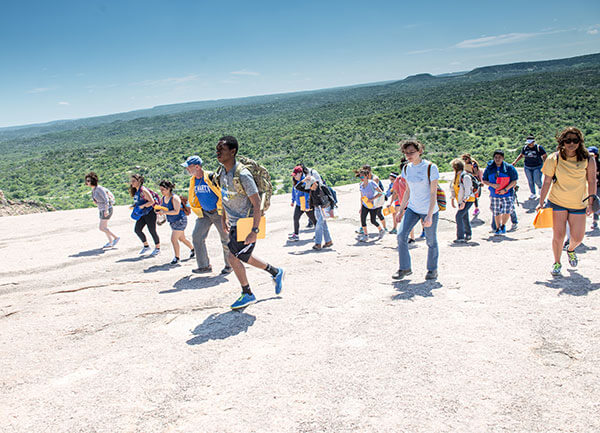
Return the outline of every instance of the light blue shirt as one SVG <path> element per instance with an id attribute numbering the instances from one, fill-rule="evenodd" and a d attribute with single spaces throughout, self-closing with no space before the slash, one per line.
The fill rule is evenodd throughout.
<path id="1" fill-rule="evenodd" d="M 408 207 L 414 212 L 418 214 L 425 215 L 428 213 L 430 204 L 430 181 L 439 180 L 439 171 L 437 166 L 426 160 L 422 160 L 417 166 L 411 163 L 407 164 L 403 173 L 408 185 L 410 191 L 410 195 L 408 203 Z M 433 214 L 439 211 L 436 198 L 434 195 L 434 204 Z M 431 163 L 430 178 L 428 180 L 428 167 Z"/>

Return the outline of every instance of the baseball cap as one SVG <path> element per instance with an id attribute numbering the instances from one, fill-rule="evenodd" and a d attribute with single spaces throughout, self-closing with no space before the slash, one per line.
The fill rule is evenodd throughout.
<path id="1" fill-rule="evenodd" d="M 191 165 L 198 165 L 202 166 L 202 160 L 199 156 L 195 155 L 188 157 L 186 161 L 185 162 L 181 164 L 181 166 L 186 167 L 190 166 Z"/>
<path id="2" fill-rule="evenodd" d="M 301 166 L 297 166 L 293 169 L 292 173 L 292 177 L 293 176 L 299 173 L 303 172 L 303 170 Z"/>
<path id="3" fill-rule="evenodd" d="M 595 146 L 591 146 L 587 148 L 588 152 L 593 153 L 597 155 L 599 154 L 599 151 L 597 147 Z"/>

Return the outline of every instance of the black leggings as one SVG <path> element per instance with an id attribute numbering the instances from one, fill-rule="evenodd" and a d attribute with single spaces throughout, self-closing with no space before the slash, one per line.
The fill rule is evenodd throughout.
<path id="1" fill-rule="evenodd" d="M 383 214 L 383 210 L 382 212 L 383 207 L 378 207 L 380 208 L 373 209 L 375 210 L 378 217 L 380 221 L 384 221 L 385 219 L 384 215 Z"/>
<path id="2" fill-rule="evenodd" d="M 297 234 L 299 233 L 299 224 L 300 218 L 303 213 L 306 213 L 310 221 L 316 226 L 316 218 L 314 212 L 314 210 L 304 211 L 301 210 L 300 206 L 296 205 L 294 209 L 294 214 L 293 218 L 294 226 L 294 233 Z"/>
<path id="3" fill-rule="evenodd" d="M 361 220 L 361 227 L 366 227 L 366 223 L 367 215 L 370 215 L 371 223 L 378 228 L 379 228 L 379 224 L 377 220 L 378 213 L 377 211 L 381 208 L 371 209 L 366 208 L 368 207 L 362 206 L 361 208 L 361 212 L 360 216 Z"/>
<path id="4" fill-rule="evenodd" d="M 150 233 L 153 239 L 155 245 L 161 244 L 156 229 L 156 225 L 157 217 L 156 213 L 152 209 L 148 214 L 143 216 L 139 219 L 136 222 L 134 231 L 143 243 L 146 244 L 147 240 L 145 235 L 142 230 L 147 225 Z"/>

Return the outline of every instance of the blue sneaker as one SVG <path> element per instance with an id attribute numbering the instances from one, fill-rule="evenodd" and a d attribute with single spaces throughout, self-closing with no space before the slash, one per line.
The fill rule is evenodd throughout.
<path id="1" fill-rule="evenodd" d="M 500 234 L 504 235 L 505 233 L 506 235 L 506 226 L 504 225 L 502 225 L 500 229 Z"/>
<path id="2" fill-rule="evenodd" d="M 240 297 L 231 305 L 231 309 L 235 310 L 236 309 L 240 309 L 248 306 L 248 305 L 256 303 L 256 297 L 252 294 L 242 293 Z"/>
<path id="3" fill-rule="evenodd" d="M 282 289 L 285 272 L 282 268 L 279 268 L 278 271 L 277 275 L 273 278 L 273 280 L 275 284 L 275 292 L 278 296 L 281 293 Z"/>

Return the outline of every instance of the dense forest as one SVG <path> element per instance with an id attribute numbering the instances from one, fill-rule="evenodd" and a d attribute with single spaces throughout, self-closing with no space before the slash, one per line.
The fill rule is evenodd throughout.
<path id="1" fill-rule="evenodd" d="M 89 122 L 38 134 L 30 128 L 20 136 L 15 128 L 0 137 L 0 187 L 8 198 L 34 200 L 50 204 L 59 209 L 92 206 L 89 189 L 83 185 L 83 176 L 90 170 L 98 172 L 102 184 L 110 188 L 121 205 L 130 202 L 126 187 L 130 173 L 141 173 L 146 177 L 148 186 L 155 189 L 158 181 L 165 178 L 175 181 L 179 192 L 185 191 L 188 177 L 180 164 L 188 155 L 197 154 L 204 158 L 207 169 L 217 169 L 214 148 L 219 137 L 234 134 L 242 144 L 239 153 L 258 160 L 269 169 L 281 192 L 288 192 L 291 186 L 289 173 L 295 164 L 302 162 L 319 170 L 328 182 L 335 185 L 355 181 L 353 170 L 366 163 L 378 168 L 379 174 L 386 175 L 400 160 L 397 142 L 414 136 L 426 144 L 426 157 L 447 170 L 451 159 L 469 151 L 480 161 L 488 161 L 494 148 L 506 149 L 508 161 L 515 156 L 527 134 L 535 134 L 538 142 L 550 149 L 555 148 L 554 135 L 567 125 L 575 125 L 583 130 L 588 145 L 600 143 L 600 54 L 572 60 L 545 62 L 543 68 L 526 64 L 481 68 L 459 76 L 437 77 L 422 75 L 391 83 L 253 98 L 237 103 L 212 104 L 204 108 L 178 112 L 174 109 L 168 114 L 112 121 L 89 126 Z"/>

